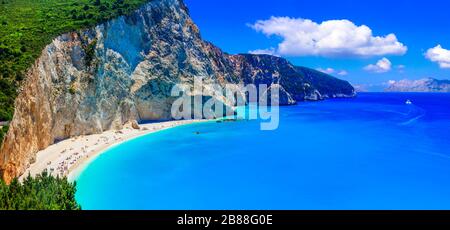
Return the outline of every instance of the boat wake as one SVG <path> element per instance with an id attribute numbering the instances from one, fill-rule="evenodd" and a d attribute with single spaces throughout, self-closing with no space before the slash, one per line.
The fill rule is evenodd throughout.
<path id="1" fill-rule="evenodd" d="M 409 109 L 405 117 L 406 121 L 399 123 L 399 125 L 405 126 L 410 125 L 415 123 L 426 115 L 426 111 L 423 109 L 419 107 L 412 104 L 408 104 Z"/>

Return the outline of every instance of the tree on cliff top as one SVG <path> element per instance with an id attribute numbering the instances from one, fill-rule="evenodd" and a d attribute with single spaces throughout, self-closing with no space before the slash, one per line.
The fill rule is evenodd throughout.
<path id="1" fill-rule="evenodd" d="M 75 201 L 76 184 L 68 182 L 67 178 L 54 177 L 44 171 L 42 174 L 38 175 L 34 178 L 29 176 L 21 183 L 15 178 L 10 185 L 6 185 L 3 181 L 0 180 L 0 210 L 80 210 L 81 208 L 79 204 Z"/>

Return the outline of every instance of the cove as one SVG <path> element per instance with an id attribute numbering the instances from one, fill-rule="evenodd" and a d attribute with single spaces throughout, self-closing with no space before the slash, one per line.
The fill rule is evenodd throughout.
<path id="1" fill-rule="evenodd" d="M 84 209 L 193 209 L 308 209 L 354 210 L 362 209 L 450 209 L 450 104 L 450 94 L 392 93 L 362 93 L 355 98 L 330 100 L 319 102 L 304 102 L 295 106 L 281 107 L 279 128 L 274 131 L 259 131 L 259 121 L 215 122 L 200 123 L 178 127 L 140 137 L 109 149 L 87 166 L 77 179 L 77 200 Z M 407 99 L 411 101 L 411 105 L 406 104 Z"/>

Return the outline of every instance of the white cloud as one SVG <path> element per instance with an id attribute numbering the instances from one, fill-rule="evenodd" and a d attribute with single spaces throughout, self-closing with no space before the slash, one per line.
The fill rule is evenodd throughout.
<path id="1" fill-rule="evenodd" d="M 367 92 L 369 91 L 367 85 L 363 84 L 352 84 L 352 85 L 354 88 L 356 92 Z"/>
<path id="2" fill-rule="evenodd" d="M 406 67 L 405 65 L 397 65 L 396 68 L 397 69 L 399 73 L 404 73 L 404 71 Z"/>
<path id="3" fill-rule="evenodd" d="M 260 20 L 249 27 L 268 36 L 275 35 L 281 37 L 283 40 L 274 51 L 279 55 L 300 56 L 323 56 L 327 57 L 342 56 L 353 56 L 366 57 L 388 55 L 402 55 L 406 53 L 407 47 L 398 41 L 394 33 L 389 34 L 385 36 L 374 36 L 371 29 L 367 26 L 363 25 L 359 26 L 348 20 L 333 20 L 325 21 L 320 24 L 307 19 L 284 17 L 272 17 L 267 20 Z"/>
<path id="4" fill-rule="evenodd" d="M 433 62 L 437 62 L 439 64 L 440 68 L 450 68 L 450 50 L 444 49 L 441 45 L 437 45 L 436 47 L 428 49 L 426 53 L 425 52 L 425 57 Z"/>
<path id="5" fill-rule="evenodd" d="M 335 70 L 332 68 L 327 68 L 325 69 L 321 68 L 317 68 L 316 70 L 327 74 L 331 74 L 335 73 Z"/>
<path id="6" fill-rule="evenodd" d="M 364 70 L 377 73 L 382 73 L 389 72 L 392 68 L 392 64 L 387 58 L 383 58 L 380 60 L 375 64 L 371 64 L 365 67 L 364 66 Z"/>
<path id="7" fill-rule="evenodd" d="M 348 75 L 348 72 L 344 70 L 342 70 L 337 73 L 339 76 L 344 76 Z"/>
<path id="8" fill-rule="evenodd" d="M 392 85 L 396 83 L 396 81 L 394 80 L 390 80 L 386 83 L 389 85 Z"/>
<path id="9" fill-rule="evenodd" d="M 276 53 L 275 49 L 273 48 L 269 48 L 271 49 L 260 49 L 249 51 L 250 54 L 255 54 L 259 55 L 264 54 L 270 55 L 277 56 Z"/>
<path id="10" fill-rule="evenodd" d="M 317 68 L 316 70 L 324 73 L 332 75 L 332 74 L 336 74 L 340 76 L 344 76 L 348 75 L 348 72 L 345 70 L 336 70 L 332 68 Z"/>

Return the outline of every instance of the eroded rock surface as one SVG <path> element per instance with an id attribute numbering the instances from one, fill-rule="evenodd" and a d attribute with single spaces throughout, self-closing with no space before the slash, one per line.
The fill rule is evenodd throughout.
<path id="1" fill-rule="evenodd" d="M 73 136 L 100 133 L 106 130 L 122 128 L 124 124 L 134 121 L 166 119 L 170 119 L 172 102 L 176 99 L 170 96 L 171 88 L 178 83 L 192 85 L 195 78 L 202 78 L 204 83 L 214 83 L 223 85 L 229 83 L 281 84 L 281 104 L 287 105 L 306 100 L 319 100 L 331 97 L 345 97 L 354 95 L 354 88 L 348 83 L 310 69 L 294 66 L 283 58 L 264 55 L 231 55 L 223 53 L 220 49 L 209 43 L 202 40 L 198 29 L 189 16 L 187 8 L 181 0 L 155 0 L 146 4 L 129 16 L 123 16 L 92 28 L 59 36 L 43 50 L 41 56 L 30 69 L 16 101 L 15 112 L 10 128 L 0 151 L 0 168 L 4 179 L 8 182 L 13 178 L 21 175 L 34 159 L 37 152 L 56 142 Z"/>

